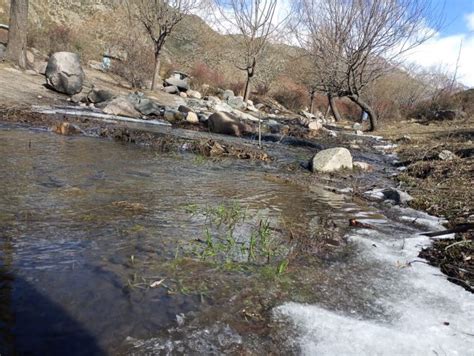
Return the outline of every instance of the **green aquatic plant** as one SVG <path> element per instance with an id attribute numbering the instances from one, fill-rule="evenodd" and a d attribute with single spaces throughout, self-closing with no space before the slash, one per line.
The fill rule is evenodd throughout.
<path id="1" fill-rule="evenodd" d="M 203 238 L 196 239 L 193 255 L 202 261 L 210 262 L 226 270 L 243 270 L 245 265 L 261 266 L 268 265 L 274 265 L 273 270 L 276 275 L 284 273 L 289 262 L 287 258 L 288 249 L 282 248 L 281 239 L 273 234 L 268 218 L 258 219 L 250 219 L 247 209 L 235 202 L 230 204 L 220 204 L 214 207 L 206 207 L 200 210 L 194 205 L 187 206 L 185 210 L 194 216 L 200 215 L 204 218 Z M 247 231 L 250 226 L 250 234 L 242 236 L 242 231 Z M 180 252 L 178 247 L 174 257 L 176 258 Z M 282 261 L 287 261 L 276 266 L 275 262 Z"/>

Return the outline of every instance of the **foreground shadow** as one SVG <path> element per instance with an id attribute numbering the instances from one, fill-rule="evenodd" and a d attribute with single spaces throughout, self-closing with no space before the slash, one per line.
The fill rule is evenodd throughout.
<path id="1" fill-rule="evenodd" d="M 13 355 L 104 355 L 105 353 L 99 346 L 97 341 L 85 328 L 72 318 L 63 308 L 40 293 L 28 282 L 21 278 L 7 273 L 0 258 L 0 356 Z"/>

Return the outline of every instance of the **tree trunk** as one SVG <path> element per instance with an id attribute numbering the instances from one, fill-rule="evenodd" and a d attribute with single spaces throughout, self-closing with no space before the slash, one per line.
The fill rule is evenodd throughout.
<path id="1" fill-rule="evenodd" d="M 312 115 L 314 110 L 314 105 L 315 93 L 316 92 L 312 91 L 310 93 L 310 111 L 309 111 Z"/>
<path id="2" fill-rule="evenodd" d="M 348 98 L 359 106 L 363 111 L 367 112 L 369 119 L 370 124 L 369 131 L 374 131 L 377 129 L 378 123 L 377 116 L 374 110 L 358 96 L 356 95 L 349 95 Z"/>
<path id="3" fill-rule="evenodd" d="M 153 77 L 152 81 L 151 90 L 155 90 L 158 82 L 160 79 L 160 70 L 161 66 L 160 51 L 158 50 L 156 51 L 155 52 L 155 63 Z"/>
<path id="4" fill-rule="evenodd" d="M 21 67 L 19 68 L 26 68 L 27 33 L 28 23 L 28 0 L 11 0 L 10 9 L 10 15 L 9 32 L 8 43 L 6 53 L 6 59 L 15 63 Z"/>
<path id="5" fill-rule="evenodd" d="M 336 121 L 341 121 L 341 117 L 336 105 L 335 100 L 332 94 L 330 93 L 327 94 L 328 102 L 334 117 Z"/>
<path id="6" fill-rule="evenodd" d="M 250 93 L 251 82 L 252 76 L 251 74 L 247 72 L 247 78 L 245 87 L 244 92 L 244 100 L 245 102 L 249 99 Z"/>

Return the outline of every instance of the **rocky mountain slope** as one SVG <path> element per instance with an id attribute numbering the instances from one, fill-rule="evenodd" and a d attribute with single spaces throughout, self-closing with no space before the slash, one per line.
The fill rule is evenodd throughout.
<path id="1" fill-rule="evenodd" d="M 56 26 L 60 26 L 70 29 L 78 44 L 74 46 L 86 61 L 92 59 L 99 60 L 103 52 L 110 46 L 123 45 L 123 40 L 130 31 L 122 0 L 44 0 L 40 1 L 30 1 L 30 33 L 32 38 L 40 38 L 41 42 L 48 36 L 48 29 Z M 213 30 L 203 19 L 193 15 L 186 18 L 177 26 L 176 30 L 167 41 L 163 55 L 164 64 L 184 70 L 190 71 L 197 66 L 204 70 L 213 70 L 215 76 L 227 81 L 240 82 L 244 81 L 244 73 L 235 67 L 241 59 L 239 48 L 239 41 L 231 36 L 221 34 Z M 267 85 L 288 68 L 288 63 L 294 58 L 298 58 L 298 50 L 289 46 L 272 45 L 268 49 L 257 71 L 256 83 L 265 81 L 264 85 Z M 9 0 L 0 0 L 0 23 L 8 23 Z M 151 50 L 151 44 L 147 42 L 146 33 L 141 33 L 140 41 Z M 37 48 L 42 44 L 35 44 Z"/>

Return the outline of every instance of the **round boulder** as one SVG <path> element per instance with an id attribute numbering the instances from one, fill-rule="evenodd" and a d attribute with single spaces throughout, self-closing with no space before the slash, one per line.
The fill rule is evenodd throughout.
<path id="1" fill-rule="evenodd" d="M 311 170 L 314 172 L 332 172 L 337 171 L 344 168 L 353 169 L 352 158 L 350 151 L 345 148 L 337 147 L 339 148 L 334 148 L 323 150 L 319 152 L 312 158 L 310 162 Z"/>
<path id="2" fill-rule="evenodd" d="M 248 126 L 240 122 L 233 118 L 230 114 L 223 112 L 218 112 L 211 115 L 208 120 L 208 127 L 211 132 L 230 135 L 237 136 L 241 136 L 243 133 L 248 131 Z"/>
<path id="3" fill-rule="evenodd" d="M 47 65 L 45 75 L 46 75 L 47 83 L 56 91 L 70 95 L 78 94 L 82 89 L 85 76 L 84 72 L 80 64 L 80 59 L 78 54 L 67 52 L 57 52 L 50 57 Z"/>

